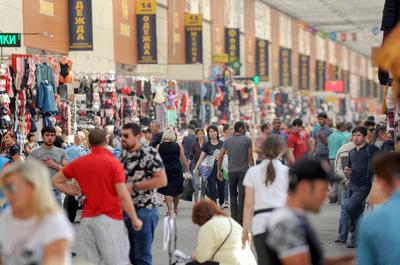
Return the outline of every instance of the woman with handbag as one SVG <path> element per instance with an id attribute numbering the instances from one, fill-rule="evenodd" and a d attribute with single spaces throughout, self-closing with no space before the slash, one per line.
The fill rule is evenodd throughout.
<path id="1" fill-rule="evenodd" d="M 207 133 L 209 141 L 203 145 L 202 152 L 194 170 L 195 172 L 200 174 L 204 179 L 207 179 L 207 188 L 206 195 L 211 199 L 216 202 L 218 196 L 220 206 L 223 210 L 225 186 L 225 180 L 218 180 L 217 175 L 217 161 L 220 149 L 221 150 L 224 142 L 219 139 L 219 135 L 218 128 L 212 125 L 207 128 Z M 198 170 L 202 168 L 200 167 L 207 168 L 206 170 Z M 203 165 L 203 161 L 208 165 Z"/>
<path id="2" fill-rule="evenodd" d="M 284 207 L 286 203 L 289 184 L 289 168 L 281 163 L 280 159 L 286 150 L 286 144 L 279 135 L 271 135 L 266 138 L 261 148 L 264 153 L 265 159 L 259 164 L 250 168 L 246 174 L 243 183 L 245 187 L 245 197 L 243 219 L 243 228 L 242 243 L 245 247 L 250 240 L 250 222 L 251 224 L 251 230 L 259 264 L 265 264 L 268 260 L 265 250 L 266 226 L 269 216 L 274 209 Z"/>
<path id="3" fill-rule="evenodd" d="M 178 203 L 179 205 L 180 196 L 183 192 L 183 181 L 184 183 L 182 163 L 186 171 L 188 171 L 188 166 L 184 151 L 182 146 L 176 142 L 176 134 L 172 128 L 169 128 L 164 131 L 161 143 L 156 147 L 164 163 L 167 176 L 168 182 L 167 186 L 159 189 L 158 192 L 164 195 L 166 204 L 168 209 L 166 215 L 171 216 L 174 210 L 175 215 L 179 214 Z"/>
<path id="4" fill-rule="evenodd" d="M 200 226 L 198 237 L 198 243 L 195 251 L 193 255 L 193 262 L 188 263 L 187 265 L 243 265 L 255 265 L 257 264 L 253 254 L 251 251 L 249 246 L 242 248 L 241 238 L 242 228 L 236 221 L 226 215 L 212 200 L 205 199 L 194 205 L 192 213 L 192 222 Z"/>

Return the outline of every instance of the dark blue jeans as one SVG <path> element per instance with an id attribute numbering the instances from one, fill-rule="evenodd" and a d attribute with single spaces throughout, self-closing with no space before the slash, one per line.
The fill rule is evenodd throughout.
<path id="1" fill-rule="evenodd" d="M 216 166 L 215 166 L 212 173 L 211 174 L 207 180 L 207 191 L 206 193 L 209 198 L 215 202 L 217 202 L 217 196 L 220 205 L 223 205 L 225 198 L 225 180 L 221 181 L 217 179 L 217 171 Z"/>
<path id="2" fill-rule="evenodd" d="M 349 192 L 347 187 L 346 190 L 342 184 L 339 185 L 342 185 L 341 194 L 341 205 L 340 209 L 339 226 L 339 239 L 343 241 L 347 241 L 349 230 L 349 216 L 345 208 L 346 205 L 348 201 Z"/>
<path id="3" fill-rule="evenodd" d="M 349 198 L 347 202 L 344 206 L 349 216 L 350 222 L 350 229 L 349 229 L 352 234 L 356 234 L 356 227 L 360 218 L 364 211 L 365 206 L 365 202 L 371 188 L 370 186 L 355 186 L 357 185 L 350 184 L 349 189 Z M 355 240 L 355 238 L 353 235 L 352 237 L 352 243 L 356 244 Z"/>
<path id="4" fill-rule="evenodd" d="M 149 209 L 143 208 L 137 208 L 136 211 L 139 219 L 143 222 L 143 228 L 139 231 L 135 231 L 131 224 L 130 218 L 124 213 L 124 220 L 128 231 L 128 235 L 130 244 L 130 250 L 129 254 L 130 262 L 135 265 L 152 265 L 152 245 L 154 237 L 154 232 L 156 228 L 159 221 L 159 213 L 158 208 Z"/>

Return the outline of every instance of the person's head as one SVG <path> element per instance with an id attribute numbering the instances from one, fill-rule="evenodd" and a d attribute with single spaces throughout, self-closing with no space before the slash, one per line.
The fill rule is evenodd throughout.
<path id="1" fill-rule="evenodd" d="M 378 139 L 382 140 L 383 141 L 387 139 L 388 137 L 386 132 L 386 128 L 382 126 L 378 126 L 376 129 L 375 133 L 376 133 Z"/>
<path id="2" fill-rule="evenodd" d="M 3 189 L 8 202 L 10 205 L 14 213 L 31 209 L 33 216 L 40 218 L 42 218 L 48 214 L 59 209 L 53 194 L 52 187 L 50 181 L 51 179 L 47 168 L 39 162 L 34 160 L 28 160 L 25 162 L 16 162 L 5 168 L 2 173 L 0 179 L 0 185 Z"/>
<path id="3" fill-rule="evenodd" d="M 234 125 L 234 129 L 235 133 L 239 133 L 244 135 L 246 132 L 246 124 L 244 122 L 240 121 L 236 122 Z"/>
<path id="4" fill-rule="evenodd" d="M 396 190 L 400 189 L 400 154 L 397 152 L 388 152 L 386 153 L 381 153 L 376 156 L 373 160 L 373 168 L 376 175 L 376 179 L 378 184 L 381 188 L 386 197 L 388 197 Z"/>
<path id="5" fill-rule="evenodd" d="M 190 124 L 188 127 L 188 131 L 189 135 L 195 135 L 196 126 L 195 128 L 195 126 Z"/>
<path id="6" fill-rule="evenodd" d="M 141 133 L 141 126 L 135 123 L 128 123 L 123 126 L 121 132 L 120 137 L 121 141 L 121 145 L 123 149 L 128 151 L 132 151 L 140 147 L 142 134 Z"/>
<path id="7" fill-rule="evenodd" d="M 161 126 L 159 122 L 157 121 L 152 121 L 150 124 L 150 129 L 153 134 L 156 134 L 160 132 L 161 128 Z"/>
<path id="8" fill-rule="evenodd" d="M 16 133 L 12 131 L 9 131 L 5 133 L 3 137 L 3 144 L 6 146 L 11 146 L 15 145 L 17 140 Z"/>
<path id="9" fill-rule="evenodd" d="M 43 141 L 43 144 L 47 146 L 52 146 L 54 143 L 56 135 L 56 131 L 54 127 L 50 126 L 46 126 L 42 128 L 41 133 Z"/>
<path id="10" fill-rule="evenodd" d="M 367 134 L 367 129 L 364 127 L 355 127 L 352 132 L 352 139 L 353 143 L 357 146 L 362 146 L 364 143 L 365 145 Z"/>
<path id="11" fill-rule="evenodd" d="M 196 130 L 196 135 L 197 141 L 204 141 L 205 139 L 205 134 L 203 129 L 201 128 L 200 128 Z"/>
<path id="12" fill-rule="evenodd" d="M 318 122 L 321 127 L 323 127 L 327 125 L 327 121 L 328 117 L 326 113 L 322 112 L 323 113 L 319 113 L 317 116 Z"/>
<path id="13" fill-rule="evenodd" d="M 268 123 L 264 123 L 263 125 L 262 123 L 261 129 L 261 133 L 265 135 L 269 135 L 271 132 L 271 125 Z"/>
<path id="14" fill-rule="evenodd" d="M 233 135 L 234 131 L 234 129 L 232 125 L 233 124 L 225 124 L 223 127 L 223 131 L 225 138 L 225 139 Z"/>
<path id="15" fill-rule="evenodd" d="M 397 136 L 395 142 L 395 150 L 396 152 L 400 152 L 400 136 Z"/>
<path id="16" fill-rule="evenodd" d="M 336 129 L 341 132 L 344 132 L 346 129 L 346 124 L 343 122 L 338 122 L 336 125 Z"/>
<path id="17" fill-rule="evenodd" d="M 266 138 L 266 139 L 263 144 L 262 149 L 266 158 L 266 159 L 270 160 L 267 167 L 266 177 L 266 181 L 265 182 L 267 186 L 272 184 L 276 178 L 276 174 L 275 169 L 272 162 L 271 161 L 275 159 L 278 159 L 285 153 L 286 149 L 286 144 L 283 140 L 279 135 L 271 135 Z"/>
<path id="18" fill-rule="evenodd" d="M 103 129 L 98 128 L 94 128 L 96 129 L 91 130 L 89 134 L 89 144 L 92 148 L 94 147 L 107 146 L 108 144 L 109 135 L 107 131 Z"/>
<path id="19" fill-rule="evenodd" d="M 275 118 L 274 120 L 273 118 L 272 127 L 274 131 L 280 131 L 281 129 L 281 120 L 279 118 Z"/>
<path id="20" fill-rule="evenodd" d="M 208 222 L 213 216 L 228 216 L 221 210 L 220 210 L 216 203 L 211 200 L 207 199 L 204 199 L 194 205 L 192 211 L 192 222 L 197 225 L 201 226 Z"/>
<path id="21" fill-rule="evenodd" d="M 210 125 L 207 129 L 207 135 L 209 140 L 219 140 L 219 135 L 218 128 L 216 126 L 212 125 Z"/>
<path id="22" fill-rule="evenodd" d="M 175 132 L 173 128 L 169 128 L 165 129 L 163 133 L 162 142 L 175 142 L 177 138 Z"/>
<path id="23" fill-rule="evenodd" d="M 142 134 L 147 141 L 150 142 L 152 138 L 152 133 L 150 129 L 151 128 L 146 128 L 142 130 Z"/>
<path id="24" fill-rule="evenodd" d="M 76 146 L 82 145 L 83 146 L 88 147 L 86 136 L 84 132 L 83 131 L 79 131 L 75 134 L 74 138 L 74 142 Z"/>
<path id="25" fill-rule="evenodd" d="M 62 134 L 62 129 L 58 126 L 54 126 L 55 132 L 56 132 L 56 136 L 61 136 Z"/>
<path id="26" fill-rule="evenodd" d="M 353 127 L 352 123 L 348 122 L 346 122 L 346 131 L 351 132 L 351 131 Z"/>
<path id="27" fill-rule="evenodd" d="M 300 133 L 302 129 L 303 123 L 301 119 L 295 119 L 294 121 L 293 119 L 292 126 L 292 132 L 296 134 L 299 134 Z"/>
<path id="28" fill-rule="evenodd" d="M 319 161 L 312 159 L 304 159 L 296 162 L 289 170 L 289 200 L 291 200 L 297 205 L 305 211 L 316 213 L 319 212 L 321 207 L 328 195 L 330 178 L 328 173 L 325 170 Z"/>
<path id="29" fill-rule="evenodd" d="M 31 133 L 30 132 L 27 136 L 27 138 L 28 142 L 32 143 L 36 142 L 36 138 L 35 134 Z"/>
<path id="30" fill-rule="evenodd" d="M 364 125 L 367 129 L 368 136 L 369 138 L 373 136 L 375 131 L 375 126 L 376 126 L 375 122 L 371 120 L 366 120 L 368 121 L 365 121 Z"/>

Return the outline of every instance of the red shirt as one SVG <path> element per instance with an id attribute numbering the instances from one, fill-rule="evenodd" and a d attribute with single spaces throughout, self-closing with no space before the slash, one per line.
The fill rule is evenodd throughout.
<path id="1" fill-rule="evenodd" d="M 293 148 L 293 153 L 296 160 L 302 159 L 306 153 L 305 142 L 302 136 L 299 134 L 291 133 L 288 139 L 288 148 Z"/>
<path id="2" fill-rule="evenodd" d="M 104 214 L 113 219 L 122 220 L 122 208 L 116 191 L 114 185 L 118 183 L 125 183 L 125 175 L 124 170 L 120 162 L 113 157 L 112 153 L 105 148 L 101 147 L 93 147 L 90 154 L 80 157 L 64 168 L 62 171 L 65 176 L 70 179 L 75 178 L 79 184 L 82 191 L 86 198 L 83 211 L 82 217 L 94 217 Z"/>

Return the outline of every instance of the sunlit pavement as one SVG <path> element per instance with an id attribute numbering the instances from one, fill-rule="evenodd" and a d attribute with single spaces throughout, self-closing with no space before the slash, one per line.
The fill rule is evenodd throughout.
<path id="1" fill-rule="evenodd" d="M 309 215 L 310 219 L 317 231 L 324 248 L 326 255 L 333 256 L 355 253 L 353 249 L 346 249 L 346 245 L 333 243 L 337 236 L 339 209 L 339 205 L 325 204 L 319 215 Z M 177 248 L 185 253 L 190 255 L 194 249 L 196 245 L 198 227 L 193 224 L 191 220 L 191 203 L 183 202 L 180 205 L 180 214 L 176 217 L 177 231 Z M 165 207 L 160 209 L 161 215 L 160 222 L 157 228 L 153 248 L 153 265 L 169 265 L 169 260 L 168 251 L 163 251 L 163 242 L 164 218 L 166 210 Z M 73 264 L 79 265 L 88 264 L 79 260 L 79 255 L 73 259 Z M 76 223 L 76 228 L 80 225 Z"/>

